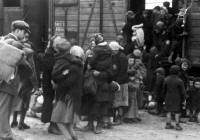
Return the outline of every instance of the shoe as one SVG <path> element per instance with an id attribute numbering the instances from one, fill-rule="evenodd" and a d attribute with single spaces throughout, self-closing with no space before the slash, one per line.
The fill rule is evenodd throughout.
<path id="1" fill-rule="evenodd" d="M 86 132 L 91 131 L 95 128 L 92 127 L 94 126 L 89 124 L 88 125 L 82 128 L 81 131 Z"/>
<path id="2" fill-rule="evenodd" d="M 15 121 L 11 123 L 11 128 L 14 128 L 18 126 L 18 122 L 16 121 Z"/>
<path id="3" fill-rule="evenodd" d="M 96 128 L 95 126 L 93 132 L 96 134 L 100 134 L 104 133 L 104 131 L 101 127 L 97 126 Z"/>
<path id="4" fill-rule="evenodd" d="M 59 129 L 56 124 L 53 124 L 51 123 L 48 129 L 48 132 L 55 135 L 62 135 L 61 131 Z"/>
<path id="5" fill-rule="evenodd" d="M 184 129 L 178 124 L 176 124 L 175 129 L 178 131 L 182 131 Z"/>
<path id="6" fill-rule="evenodd" d="M 78 140 L 78 138 L 79 137 L 76 136 L 72 137 L 72 140 Z"/>
<path id="7" fill-rule="evenodd" d="M 104 123 L 103 126 L 104 129 L 112 129 L 113 127 L 111 123 Z"/>
<path id="8" fill-rule="evenodd" d="M 174 129 L 174 127 L 171 123 L 167 123 L 165 127 L 165 129 Z"/>
<path id="9" fill-rule="evenodd" d="M 137 117 L 136 119 L 139 123 L 140 121 L 141 123 L 142 119 Z"/>
<path id="10" fill-rule="evenodd" d="M 23 123 L 19 123 L 18 128 L 20 130 L 30 129 L 30 126 L 26 125 L 28 124 Z"/>

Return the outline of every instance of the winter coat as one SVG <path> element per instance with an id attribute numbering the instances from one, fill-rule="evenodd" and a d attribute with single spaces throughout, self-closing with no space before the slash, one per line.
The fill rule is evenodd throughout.
<path id="1" fill-rule="evenodd" d="M 188 91 L 189 95 L 188 101 L 192 110 L 200 109 L 200 103 L 199 105 L 200 97 L 200 90 L 196 88 L 193 88 Z"/>
<path id="2" fill-rule="evenodd" d="M 176 75 L 171 75 L 167 77 L 166 76 L 164 83 L 163 89 L 163 93 L 165 96 L 165 100 L 166 110 L 169 112 L 176 112 L 176 113 L 180 112 L 181 108 L 182 101 L 182 97 L 185 97 L 186 95 L 184 84 L 182 80 Z"/>
<path id="3" fill-rule="evenodd" d="M 96 70 L 100 72 L 100 74 L 99 75 L 95 77 L 97 81 L 97 89 L 96 100 L 100 102 L 109 101 L 111 101 L 113 97 L 113 96 L 110 92 L 110 83 L 112 82 L 113 78 L 112 60 L 111 55 L 112 53 L 110 49 L 107 45 L 108 44 L 99 44 L 101 45 L 97 45 L 93 50 L 93 55 L 91 59 L 90 57 L 89 64 L 90 65 L 92 70 Z"/>
<path id="4" fill-rule="evenodd" d="M 128 65 L 128 60 L 124 53 L 120 52 L 119 53 L 113 56 L 112 57 L 112 62 L 114 74 L 114 81 L 118 82 L 120 84 L 124 84 L 128 82 L 128 75 L 127 71 Z"/>
<path id="5" fill-rule="evenodd" d="M 162 90 L 165 77 L 164 75 L 158 75 L 157 74 L 156 79 L 153 92 L 155 96 L 155 100 L 157 101 L 164 100 L 164 95 L 162 94 Z"/>
<path id="6" fill-rule="evenodd" d="M 75 110 L 78 111 L 80 106 L 82 93 L 83 77 L 83 65 L 82 61 L 78 58 L 69 54 L 66 53 L 66 54 L 59 56 L 58 55 L 55 59 L 55 64 L 53 68 L 52 75 L 52 80 L 56 83 L 58 87 L 56 89 L 56 98 L 61 101 L 66 102 L 69 98 L 72 99 L 73 102 L 75 106 Z"/>
<path id="7" fill-rule="evenodd" d="M 0 84 L 0 91 L 6 93 L 7 93 L 14 96 L 18 94 L 18 90 L 20 82 L 20 77 L 19 79 L 18 70 L 17 72 L 16 70 L 15 75 L 14 79 L 13 79 L 8 83 L 4 81 Z M 9 40 L 9 42 L 6 42 L 11 45 L 12 45 L 17 48 L 21 49 L 23 47 L 19 40 L 13 35 L 11 34 L 9 34 L 4 37 L 5 42 L 7 40 Z"/>

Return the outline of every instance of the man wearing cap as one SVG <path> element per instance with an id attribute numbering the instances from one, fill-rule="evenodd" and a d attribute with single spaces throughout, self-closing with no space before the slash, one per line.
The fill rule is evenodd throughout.
<path id="1" fill-rule="evenodd" d="M 13 77 L 8 83 L 4 81 L 0 84 L 0 126 L 0 139 L 3 140 L 13 140 L 13 138 L 11 130 L 9 123 L 9 121 L 11 113 L 13 98 L 18 94 L 18 90 L 20 85 L 20 82 L 18 72 L 15 72 L 15 76 L 14 74 Z M 22 49 L 23 47 L 23 46 L 20 41 L 24 39 L 25 35 L 26 32 L 30 32 L 29 27 L 29 26 L 26 22 L 19 20 L 15 20 L 17 21 L 13 21 L 11 25 L 11 33 L 10 33 L 4 37 L 4 41 L 13 46 L 19 49 Z"/>

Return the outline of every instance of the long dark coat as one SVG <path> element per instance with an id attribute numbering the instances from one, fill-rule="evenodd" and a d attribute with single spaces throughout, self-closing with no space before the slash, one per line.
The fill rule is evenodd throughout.
<path id="1" fill-rule="evenodd" d="M 129 79 L 128 81 L 128 74 L 127 70 L 128 66 L 128 60 L 124 53 L 120 52 L 119 53 L 113 56 L 112 57 L 113 68 L 114 74 L 114 81 L 118 82 L 119 84 L 123 84 L 128 83 Z"/>
<path id="2" fill-rule="evenodd" d="M 164 83 L 163 94 L 165 95 L 165 99 L 166 111 L 170 112 L 174 112 L 179 113 L 181 109 L 182 97 L 185 97 L 186 94 L 183 81 L 176 75 L 171 75 L 167 77 L 166 76 Z"/>
<path id="3" fill-rule="evenodd" d="M 97 89 L 96 100 L 99 102 L 103 102 L 110 101 L 113 99 L 113 95 L 110 92 L 110 83 L 112 82 L 113 78 L 112 60 L 111 55 L 111 51 L 107 45 L 104 45 L 100 46 L 96 46 L 93 51 L 94 52 L 93 56 L 90 61 L 89 63 L 92 69 L 95 70 L 99 71 L 101 73 L 96 77 L 97 83 Z"/>
<path id="4" fill-rule="evenodd" d="M 55 62 L 54 57 L 54 53 L 53 48 L 49 48 L 44 54 L 41 54 L 41 60 L 43 73 L 42 84 L 43 91 L 44 101 L 42 109 L 42 114 L 41 121 L 45 123 L 50 122 L 51 118 L 52 111 L 53 107 L 53 102 L 55 95 L 55 93 L 52 86 L 51 82 L 52 76 L 51 78 L 51 73 Z"/>
<path id="5" fill-rule="evenodd" d="M 83 76 L 83 65 L 82 61 L 78 58 L 69 54 L 65 54 L 61 56 L 59 56 L 57 57 L 55 63 L 52 73 L 52 79 L 58 86 L 56 89 L 56 96 L 57 100 L 59 100 L 63 102 L 65 102 L 69 99 L 68 98 L 72 99 L 72 104 L 73 102 L 74 108 L 76 113 L 79 113 L 80 109 L 81 99 L 82 94 Z"/>

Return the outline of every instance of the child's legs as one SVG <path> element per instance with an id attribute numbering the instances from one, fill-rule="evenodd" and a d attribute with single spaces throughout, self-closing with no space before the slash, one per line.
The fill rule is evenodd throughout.
<path id="1" fill-rule="evenodd" d="M 68 124 L 61 123 L 57 123 L 57 125 L 60 130 L 66 139 L 68 139 L 68 132 L 73 139 L 76 137 L 76 134 L 73 128 L 73 124 L 72 123 Z"/>
<path id="2" fill-rule="evenodd" d="M 180 113 L 175 113 L 175 118 L 176 124 L 179 124 L 180 122 Z"/>
<path id="3" fill-rule="evenodd" d="M 171 117 L 172 113 L 170 112 L 168 112 L 167 115 L 167 123 L 170 124 L 171 124 Z"/>
<path id="4" fill-rule="evenodd" d="M 18 113 L 19 112 L 15 111 L 13 113 L 13 121 L 11 122 L 17 122 L 17 117 Z"/>

